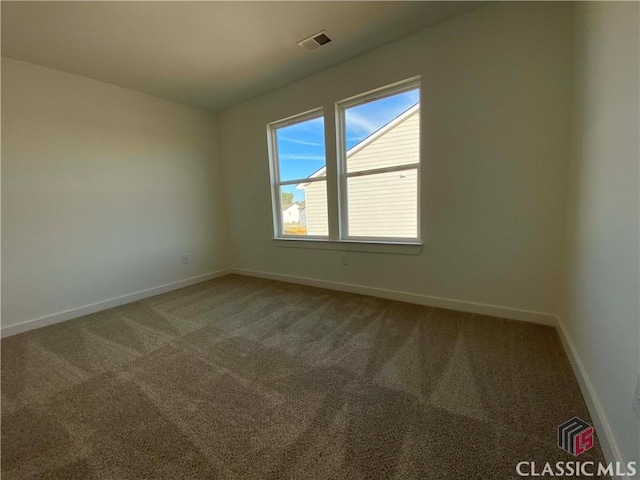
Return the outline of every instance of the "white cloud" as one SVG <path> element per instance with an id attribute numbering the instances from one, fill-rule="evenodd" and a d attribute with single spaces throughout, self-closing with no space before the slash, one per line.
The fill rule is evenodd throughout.
<path id="1" fill-rule="evenodd" d="M 346 110 L 346 119 L 347 125 L 350 130 L 356 131 L 365 135 L 363 136 L 367 136 L 378 128 L 377 123 L 372 121 L 366 117 L 354 111 Z"/>
<path id="2" fill-rule="evenodd" d="M 318 147 L 322 146 L 322 144 L 317 142 L 307 141 L 289 138 L 284 137 L 280 136 L 279 139 L 285 141 L 297 144 L 303 145 L 314 146 L 318 146 Z"/>
<path id="3" fill-rule="evenodd" d="M 370 103 L 366 103 L 346 110 L 346 124 L 347 136 L 350 141 L 359 141 L 367 137 L 418 102 L 418 91 L 416 90 Z"/>
<path id="4" fill-rule="evenodd" d="M 321 161 L 325 162 L 325 158 L 323 155 L 301 154 L 283 154 L 278 157 L 282 160 L 292 160 Z"/>

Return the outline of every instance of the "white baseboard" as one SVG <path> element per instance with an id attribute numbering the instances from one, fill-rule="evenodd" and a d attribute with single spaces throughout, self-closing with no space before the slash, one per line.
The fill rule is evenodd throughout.
<path id="1" fill-rule="evenodd" d="M 561 317 L 557 316 L 557 329 L 565 350 L 572 366 L 580 387 L 596 431 L 604 455 L 607 462 L 619 462 L 626 464 L 616 442 L 615 437 L 602 408 L 588 374 L 571 338 L 568 333 Z"/>
<path id="2" fill-rule="evenodd" d="M 450 309 L 479 314 L 524 321 L 552 326 L 556 326 L 556 317 L 551 314 L 529 311 L 423 295 L 337 282 L 333 282 L 252 270 L 230 268 L 178 281 L 84 306 L 45 316 L 0 328 L 0 337 L 6 337 L 115 307 L 219 277 L 232 273 L 293 283 L 378 297 L 423 305 Z"/>
<path id="3" fill-rule="evenodd" d="M 0 330 L 0 335 L 2 338 L 21 333 L 38 328 L 62 322 L 75 318 L 112 308 L 174 290 L 202 282 L 228 274 L 230 271 L 225 269 L 173 282 L 156 287 L 113 298 L 103 301 L 30 320 L 13 325 L 3 326 Z"/>
<path id="4" fill-rule="evenodd" d="M 484 304 L 417 294 L 345 283 L 320 280 L 304 277 L 293 276 L 253 270 L 230 268 L 229 273 L 256 277 L 322 288 L 366 295 L 405 302 L 478 314 L 510 319 L 551 326 L 556 326 L 556 316 L 552 314 Z"/>

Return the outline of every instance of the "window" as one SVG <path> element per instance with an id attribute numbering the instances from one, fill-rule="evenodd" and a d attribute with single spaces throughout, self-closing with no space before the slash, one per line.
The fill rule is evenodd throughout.
<path id="1" fill-rule="evenodd" d="M 299 236 L 328 239 L 327 190 L 323 110 L 315 110 L 271 125 L 269 131 L 269 140 L 272 163 L 271 168 L 273 205 L 275 213 L 274 226 L 277 237 L 294 237 Z"/>
<path id="2" fill-rule="evenodd" d="M 420 159 L 420 135 L 419 86 L 416 81 L 351 99 L 337 104 L 339 139 L 338 151 L 341 200 L 342 239 L 367 239 L 417 240 L 419 236 L 418 213 L 418 194 Z"/>
<path id="3" fill-rule="evenodd" d="M 420 235 L 419 215 L 420 175 L 420 80 L 414 79 L 335 103 L 336 143 L 333 147 L 337 153 L 336 165 L 326 164 L 323 109 L 316 110 L 268 125 L 274 207 L 274 228 L 277 238 L 313 238 L 338 241 L 392 243 L 418 243 Z M 335 210 L 328 211 L 328 198 L 334 199 Z M 327 169 L 335 174 L 327 176 Z"/>

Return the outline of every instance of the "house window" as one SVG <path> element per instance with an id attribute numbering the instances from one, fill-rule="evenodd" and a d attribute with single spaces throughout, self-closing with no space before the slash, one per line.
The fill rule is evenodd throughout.
<path id="1" fill-rule="evenodd" d="M 337 154 L 337 164 L 329 166 L 331 183 L 328 183 L 326 159 L 323 110 L 319 109 L 270 124 L 268 128 L 275 234 L 276 238 L 300 238 L 352 242 L 401 243 L 418 243 L 420 235 L 419 214 L 420 176 L 420 81 L 413 79 L 336 103 L 336 143 L 330 146 Z M 332 199 L 333 211 L 328 210 L 328 195 Z M 333 143 L 332 135 L 327 143 Z"/>
<path id="2" fill-rule="evenodd" d="M 323 110 L 316 110 L 271 124 L 268 133 L 271 162 L 271 173 L 273 193 L 274 227 L 277 237 L 285 237 L 328 238 L 327 190 Z"/>
<path id="3" fill-rule="evenodd" d="M 418 241 L 419 235 L 420 116 L 420 91 L 418 82 L 413 81 L 363 95 L 338 103 L 338 148 L 342 238 L 348 240 Z"/>

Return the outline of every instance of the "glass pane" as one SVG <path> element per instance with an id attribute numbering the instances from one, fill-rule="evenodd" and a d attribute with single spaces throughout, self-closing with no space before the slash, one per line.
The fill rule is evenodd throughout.
<path id="1" fill-rule="evenodd" d="M 353 172 L 415 163 L 419 163 L 419 125 L 420 121 L 419 102 L 419 88 L 354 106 L 345 110 L 345 135 L 347 147 L 347 172 Z"/>
<path id="2" fill-rule="evenodd" d="M 315 173 L 319 176 L 323 176 L 325 166 L 324 121 L 323 117 L 319 117 L 277 129 L 276 134 L 280 181 L 294 180 L 308 177 Z"/>
<path id="3" fill-rule="evenodd" d="M 315 236 L 328 236 L 327 194 L 326 181 L 318 181 L 305 184 L 281 186 L 283 234 L 288 235 Z"/>
<path id="4" fill-rule="evenodd" d="M 417 169 L 353 177 L 348 178 L 347 182 L 348 214 L 348 235 L 354 237 L 417 238 Z"/>

